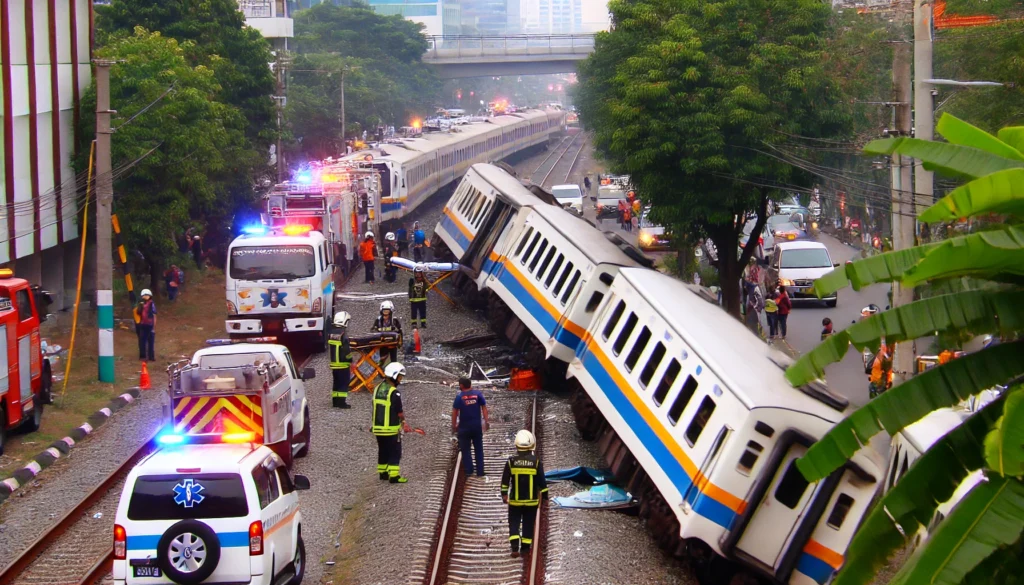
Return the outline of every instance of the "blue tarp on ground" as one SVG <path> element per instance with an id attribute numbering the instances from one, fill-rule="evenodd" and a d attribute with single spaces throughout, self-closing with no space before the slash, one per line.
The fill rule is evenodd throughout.
<path id="1" fill-rule="evenodd" d="M 608 485 L 600 485 L 583 492 L 578 493 L 570 497 L 556 497 L 552 499 L 559 507 L 570 508 L 607 509 L 625 508 L 635 505 L 631 495 L 620 487 Z"/>
<path id="2" fill-rule="evenodd" d="M 611 476 L 610 472 L 587 467 L 578 466 L 573 468 L 552 470 L 545 473 L 545 478 L 549 481 L 572 481 L 587 485 L 599 485 L 607 483 Z"/>

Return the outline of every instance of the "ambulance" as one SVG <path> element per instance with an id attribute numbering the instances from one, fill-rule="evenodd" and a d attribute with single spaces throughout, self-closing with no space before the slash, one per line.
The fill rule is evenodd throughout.
<path id="1" fill-rule="evenodd" d="M 52 385 L 51 367 L 48 359 L 44 358 L 41 351 L 40 323 L 45 320 L 46 310 L 51 301 L 47 293 L 23 279 L 16 278 L 11 269 L 0 269 L 0 454 L 3 454 L 7 438 L 12 431 L 19 428 L 29 431 L 37 431 L 41 424 L 44 405 L 49 404 Z"/>
<path id="2" fill-rule="evenodd" d="M 191 360 L 183 360 L 168 367 L 168 391 L 164 405 L 167 432 L 180 436 L 254 433 L 253 442 L 266 445 L 279 455 L 287 467 L 291 467 L 294 457 L 303 457 L 308 453 L 311 437 L 309 410 L 304 381 L 315 377 L 315 368 L 306 368 L 300 373 L 296 368 L 290 352 L 283 345 L 242 343 L 204 348 L 196 352 Z"/>

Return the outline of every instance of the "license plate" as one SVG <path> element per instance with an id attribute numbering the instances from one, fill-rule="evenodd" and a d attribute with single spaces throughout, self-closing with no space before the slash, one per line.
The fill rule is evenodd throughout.
<path id="1" fill-rule="evenodd" d="M 154 578 L 159 578 L 163 576 L 160 568 L 155 566 L 133 566 L 134 577 L 139 578 L 147 577 Z"/>

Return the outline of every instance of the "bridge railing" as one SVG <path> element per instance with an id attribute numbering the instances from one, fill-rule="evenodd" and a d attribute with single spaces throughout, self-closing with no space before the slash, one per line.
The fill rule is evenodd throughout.
<path id="1" fill-rule="evenodd" d="M 446 36 L 442 35 L 428 36 L 428 49 L 424 55 L 426 60 L 465 57 L 515 55 L 541 55 L 588 54 L 594 50 L 594 34 L 554 34 L 550 35 L 469 36 Z"/>

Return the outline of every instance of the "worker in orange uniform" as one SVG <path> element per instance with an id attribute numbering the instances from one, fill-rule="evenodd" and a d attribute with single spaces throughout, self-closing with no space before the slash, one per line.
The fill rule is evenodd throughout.
<path id="1" fill-rule="evenodd" d="M 365 271 L 365 283 L 375 283 L 375 276 L 374 263 L 377 253 L 376 244 L 374 240 L 374 234 L 368 230 L 365 235 L 365 239 L 360 245 L 359 249 L 360 253 L 360 257 L 364 265 Z"/>
<path id="2" fill-rule="evenodd" d="M 889 348 L 883 339 L 880 349 L 871 365 L 869 379 L 869 397 L 873 398 L 885 392 L 891 384 L 892 380 L 892 372 L 893 358 L 891 348 Z"/>

